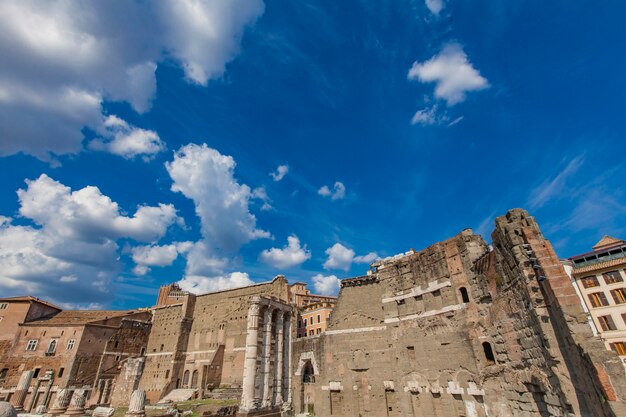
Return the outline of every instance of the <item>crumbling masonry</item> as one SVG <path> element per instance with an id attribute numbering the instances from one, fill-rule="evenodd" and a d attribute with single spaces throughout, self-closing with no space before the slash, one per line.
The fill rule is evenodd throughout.
<path id="1" fill-rule="evenodd" d="M 433 245 L 419 252 L 411 252 L 373 264 L 369 275 L 343 281 L 338 302 L 326 334 L 295 341 L 293 345 L 293 402 L 296 413 L 313 412 L 319 416 L 411 416 L 416 417 L 481 416 L 626 416 L 626 378 L 618 357 L 593 336 L 574 289 L 551 245 L 542 235 L 535 221 L 526 211 L 516 209 L 497 219 L 492 249 L 478 236 L 467 230 L 450 239 Z"/>

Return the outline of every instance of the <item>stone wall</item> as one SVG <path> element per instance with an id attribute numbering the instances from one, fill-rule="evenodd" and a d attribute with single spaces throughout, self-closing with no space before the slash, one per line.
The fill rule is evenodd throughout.
<path id="1" fill-rule="evenodd" d="M 152 330 L 148 344 L 146 363 L 139 387 L 146 390 L 148 400 L 154 403 L 175 388 L 191 388 L 198 389 L 198 395 L 202 396 L 209 389 L 220 386 L 225 387 L 240 388 L 242 383 L 249 302 L 253 297 L 260 296 L 275 297 L 282 300 L 288 300 L 288 289 L 287 280 L 279 275 L 273 281 L 241 288 L 211 293 L 195 296 L 191 294 L 187 295 L 182 303 L 155 307 Z"/>
<path id="2" fill-rule="evenodd" d="M 298 340 L 294 344 L 294 409 L 302 413 L 313 402 L 316 415 L 361 416 L 583 416 L 622 415 L 626 391 L 624 373 L 616 355 L 605 350 L 597 339 L 593 338 L 575 294 L 549 242 L 544 239 L 534 219 L 522 210 L 513 210 L 496 220 L 492 251 L 480 236 L 467 230 L 452 238 L 417 252 L 411 252 L 374 264 L 369 275 L 343 281 L 339 299 L 327 332 L 318 337 Z"/>

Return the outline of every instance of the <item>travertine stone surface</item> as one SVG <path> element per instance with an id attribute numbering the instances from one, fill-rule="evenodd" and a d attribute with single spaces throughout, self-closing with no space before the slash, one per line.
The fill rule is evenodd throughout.
<path id="1" fill-rule="evenodd" d="M 604 349 L 598 339 L 594 339 L 573 289 L 549 241 L 544 238 L 536 222 L 526 211 L 517 209 L 497 218 L 491 249 L 482 238 L 469 230 L 417 252 L 411 251 L 373 264 L 369 275 L 342 281 L 341 292 L 326 333 L 293 342 L 294 413 L 314 411 L 316 415 L 358 416 L 467 417 L 502 416 L 529 417 L 560 416 L 625 416 L 626 378 L 616 355 Z M 533 269 L 530 257 L 537 258 L 538 268 Z"/>

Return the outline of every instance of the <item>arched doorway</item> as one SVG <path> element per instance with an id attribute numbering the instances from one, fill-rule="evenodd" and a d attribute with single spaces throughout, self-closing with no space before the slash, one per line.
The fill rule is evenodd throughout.
<path id="1" fill-rule="evenodd" d="M 182 383 L 183 387 L 188 387 L 189 381 L 189 370 L 186 370 L 183 375 L 183 381 Z"/>
<path id="2" fill-rule="evenodd" d="M 194 370 L 192 374 L 191 381 L 191 388 L 197 388 L 198 386 L 198 371 L 196 370 Z"/>
<path id="3" fill-rule="evenodd" d="M 312 412 L 309 408 L 312 407 L 311 401 L 309 392 L 307 391 L 311 391 L 307 385 L 315 383 L 315 375 L 314 368 L 311 361 L 307 360 L 304 364 L 301 375 L 302 375 L 300 395 L 301 413 Z"/>

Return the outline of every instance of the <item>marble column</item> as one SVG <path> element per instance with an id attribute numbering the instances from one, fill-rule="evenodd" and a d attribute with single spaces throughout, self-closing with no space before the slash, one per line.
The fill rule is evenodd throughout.
<path id="1" fill-rule="evenodd" d="M 104 381 L 103 379 L 99 379 L 97 384 L 98 396 L 97 402 L 96 402 L 98 405 L 101 404 L 104 388 Z"/>
<path id="2" fill-rule="evenodd" d="M 271 406 L 271 391 L 270 387 L 271 379 L 270 381 L 271 373 L 271 353 L 272 329 L 273 321 L 272 323 L 273 309 L 269 305 L 264 314 L 262 356 L 263 366 L 261 374 L 262 394 L 262 407 L 266 408 Z"/>
<path id="3" fill-rule="evenodd" d="M 110 402 L 110 398 L 111 388 L 113 383 L 113 379 L 107 379 L 104 384 L 104 389 L 103 396 L 102 400 L 104 404 L 109 404 Z"/>
<path id="4" fill-rule="evenodd" d="M 244 372 L 242 386 L 242 398 L 240 407 L 242 411 L 248 411 L 256 408 L 255 399 L 255 386 L 257 362 L 258 350 L 258 335 L 259 323 L 260 305 L 253 302 L 250 306 L 248 312 L 248 317 L 246 343 L 246 347 L 244 363 Z"/>
<path id="5" fill-rule="evenodd" d="M 275 391 L 274 405 L 281 406 L 283 402 L 282 390 L 283 388 L 283 378 L 284 334 L 284 312 L 279 310 L 276 320 L 276 338 L 275 336 L 276 344 L 276 362 L 274 368 L 275 374 L 274 393 Z"/>
<path id="6" fill-rule="evenodd" d="M 37 378 L 36 383 L 34 389 L 33 389 L 31 397 L 27 411 L 30 412 L 34 407 L 37 400 L 38 395 L 38 391 L 40 387 L 41 384 L 41 380 Z"/>
<path id="7" fill-rule="evenodd" d="M 55 399 L 45 415 L 50 416 L 62 414 L 67 408 L 71 399 L 73 391 L 70 389 L 62 389 L 57 392 Z"/>
<path id="8" fill-rule="evenodd" d="M 141 417 L 145 416 L 145 410 L 146 394 L 143 389 L 137 389 L 132 393 L 127 413 L 126 412 L 125 417 Z"/>
<path id="9" fill-rule="evenodd" d="M 292 375 L 291 371 L 292 351 L 292 342 L 291 313 L 289 313 L 285 322 L 285 335 L 286 345 L 284 361 L 284 373 L 286 381 L 287 397 L 286 402 L 288 406 L 292 404 Z"/>
<path id="10" fill-rule="evenodd" d="M 80 416 L 85 415 L 85 411 L 86 397 L 85 398 L 86 390 L 84 389 L 78 389 L 74 391 L 72 396 L 68 407 L 63 416 Z"/>
<path id="11" fill-rule="evenodd" d="M 13 405 L 16 411 L 24 411 L 24 402 L 27 395 L 31 380 L 35 372 L 31 370 L 29 371 L 24 371 L 21 376 L 17 386 L 14 394 L 11 399 L 11 405 Z"/>
<path id="12" fill-rule="evenodd" d="M 51 371 L 47 371 L 46 374 L 46 379 L 48 383 L 44 394 L 44 398 L 42 404 L 46 409 L 48 409 L 47 408 L 49 404 L 51 393 L 51 389 L 54 382 L 54 373 Z"/>

